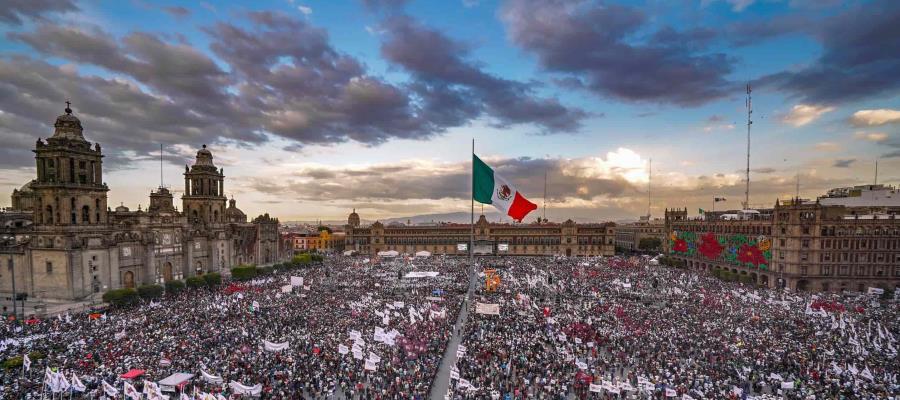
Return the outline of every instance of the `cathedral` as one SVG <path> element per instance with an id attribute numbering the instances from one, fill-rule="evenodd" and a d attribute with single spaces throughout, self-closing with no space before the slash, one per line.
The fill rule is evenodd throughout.
<path id="1" fill-rule="evenodd" d="M 250 220 L 236 205 L 236 201 L 225 197 L 224 169 L 215 166 L 212 152 L 203 144 L 192 166 L 184 166 L 184 190 L 180 212 L 175 206 L 173 193 L 163 186 L 151 192 L 149 206 L 145 209 L 132 210 L 121 205 L 112 209 L 107 204 L 108 186 L 104 183 L 102 170 L 103 154 L 99 143 L 92 144 L 85 139 L 81 122 L 73 113 L 67 101 L 66 111 L 55 120 L 53 137 L 37 140 L 35 147 L 36 177 L 12 193 L 12 206 L 0 214 L 0 293 L 9 294 L 15 291 L 32 297 L 67 300 L 81 300 L 112 289 L 162 283 L 213 272 L 227 275 L 232 267 L 243 264 L 270 265 L 291 254 L 281 250 L 278 219 L 265 214 Z"/>

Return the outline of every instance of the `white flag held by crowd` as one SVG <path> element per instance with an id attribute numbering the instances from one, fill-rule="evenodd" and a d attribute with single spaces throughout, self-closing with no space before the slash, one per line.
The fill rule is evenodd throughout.
<path id="1" fill-rule="evenodd" d="M 136 388 L 128 382 L 124 382 L 123 384 L 124 388 L 123 389 L 125 396 L 130 398 L 134 400 L 141 400 L 141 396 L 140 392 L 138 392 Z"/>
<path id="2" fill-rule="evenodd" d="M 119 391 L 114 387 L 109 384 L 105 381 L 102 381 L 102 386 L 103 390 L 106 395 L 114 398 L 118 395 Z"/>
<path id="3" fill-rule="evenodd" d="M 84 392 L 86 391 L 86 387 L 81 381 L 76 374 L 73 373 L 72 376 L 71 386 L 72 390 L 79 392 Z"/>

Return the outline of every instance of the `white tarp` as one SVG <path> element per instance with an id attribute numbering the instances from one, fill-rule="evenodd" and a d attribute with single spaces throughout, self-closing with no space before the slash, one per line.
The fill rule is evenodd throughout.
<path id="1" fill-rule="evenodd" d="M 253 396 L 257 396 L 261 394 L 262 388 L 262 384 L 257 384 L 253 386 L 247 386 L 235 381 L 230 381 L 229 386 L 235 394 L 245 394 Z"/>
<path id="2" fill-rule="evenodd" d="M 881 295 L 884 293 L 884 289 L 880 288 L 870 287 L 868 287 L 867 293 L 871 295 Z"/>
<path id="3" fill-rule="evenodd" d="M 290 282 L 292 287 L 293 286 L 303 286 L 304 284 L 304 279 L 303 277 L 291 276 Z"/>
<path id="4" fill-rule="evenodd" d="M 354 250 L 347 250 L 343 252 L 344 257 L 345 256 L 352 256 L 356 254 L 356 251 Z"/>
<path id="5" fill-rule="evenodd" d="M 289 342 L 277 343 L 270 342 L 265 340 L 263 340 L 265 350 L 268 351 L 275 352 L 287 349 L 289 346 Z"/>
<path id="6" fill-rule="evenodd" d="M 427 251 L 422 250 L 424 251 L 415 252 L 415 257 L 427 258 L 432 256 L 432 253 Z"/>
<path id="7" fill-rule="evenodd" d="M 285 285 L 281 287 L 281 293 L 291 293 L 292 291 L 293 286 L 291 285 Z"/>
<path id="8" fill-rule="evenodd" d="M 400 254 L 398 252 L 393 250 L 388 250 L 390 251 L 381 251 L 376 254 L 380 257 L 396 257 Z"/>
<path id="9" fill-rule="evenodd" d="M 405 277 L 403 278 L 416 278 L 435 277 L 439 275 L 439 272 L 433 271 L 412 271 L 403 276 Z"/>
<path id="10" fill-rule="evenodd" d="M 476 313 L 480 314 L 493 315 L 499 315 L 500 306 L 499 304 L 495 304 L 476 302 Z"/>

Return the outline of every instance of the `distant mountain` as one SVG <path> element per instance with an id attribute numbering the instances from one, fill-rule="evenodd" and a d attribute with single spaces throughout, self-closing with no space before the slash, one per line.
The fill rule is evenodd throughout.
<path id="1" fill-rule="evenodd" d="M 382 220 L 381 222 L 386 225 L 393 223 L 407 224 L 407 221 L 413 225 L 444 222 L 447 223 L 456 223 L 469 224 L 471 218 L 470 213 L 464 212 L 453 212 L 449 213 L 428 214 L 393 218 Z M 486 212 L 485 217 L 491 222 L 512 222 L 509 218 L 502 215 L 496 212 Z M 476 212 L 475 219 L 477 220 L 481 214 Z"/>

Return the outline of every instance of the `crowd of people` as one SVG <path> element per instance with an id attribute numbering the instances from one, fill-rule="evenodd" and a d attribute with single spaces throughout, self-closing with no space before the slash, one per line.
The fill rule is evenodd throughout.
<path id="1" fill-rule="evenodd" d="M 119 391 L 117 398 L 123 398 L 125 382 L 142 392 L 145 380 L 151 385 L 175 373 L 195 374 L 189 385 L 181 388 L 190 399 L 227 398 L 241 392 L 231 382 L 264 399 L 315 398 L 337 397 L 351 399 L 422 399 L 427 396 L 457 316 L 467 283 L 464 261 L 444 258 L 380 260 L 334 257 L 306 269 L 280 272 L 248 282 L 226 282 L 215 288 L 188 290 L 131 308 L 110 310 L 100 317 L 84 313 L 48 318 L 32 324 L 3 324 L 0 361 L 37 351 L 44 357 L 31 361 L 30 368 L 1 371 L 0 390 L 3 399 L 37 399 L 51 396 L 44 374 L 47 367 L 68 377 L 77 376 L 87 389 L 72 393 L 75 398 L 101 398 L 106 395 L 103 382 Z M 437 272 L 436 276 L 404 277 L 415 271 Z M 144 370 L 143 374 L 130 380 L 121 376 L 132 370 Z M 163 393 L 177 400 L 181 393 Z"/>
<path id="2" fill-rule="evenodd" d="M 653 398 L 704 399 L 784 398 L 793 399 L 885 399 L 900 395 L 898 349 L 900 322 L 897 303 L 879 301 L 870 295 L 805 294 L 750 287 L 685 270 L 651 265 L 647 258 L 566 259 L 518 258 L 485 262 L 502 283 L 490 291 L 480 284 L 474 300 L 470 303 L 461 348 L 451 374 L 451 396 L 455 399 L 557 399 L 566 398 L 645 399 Z"/>
<path id="3" fill-rule="evenodd" d="M 898 304 L 868 295 L 809 294 L 746 286 L 688 270 L 652 265 L 647 258 L 607 258 L 523 257 L 479 259 L 474 269 L 466 259 L 449 257 L 377 259 L 335 256 L 301 270 L 286 270 L 245 282 L 227 280 L 217 287 L 185 290 L 131 307 L 109 309 L 101 314 L 72 313 L 19 324 L 7 321 L 0 329 L 0 361 L 35 353 L 28 366 L 0 371 L 0 392 L 2 399 L 35 399 L 53 396 L 46 378 L 57 372 L 83 383 L 83 391 L 65 390 L 73 398 L 123 397 L 128 384 L 154 398 L 154 383 L 179 372 L 195 375 L 169 397 L 207 400 L 250 396 L 263 398 L 426 399 L 435 389 L 435 382 L 450 384 L 445 398 L 458 399 L 800 399 L 889 398 L 900 395 L 898 348 Z"/>

